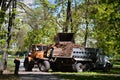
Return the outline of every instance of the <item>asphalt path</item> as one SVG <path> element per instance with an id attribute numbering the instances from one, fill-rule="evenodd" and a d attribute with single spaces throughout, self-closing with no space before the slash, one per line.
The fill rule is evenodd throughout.
<path id="1" fill-rule="evenodd" d="M 23 66 L 24 59 L 22 59 L 20 60 L 21 64 L 20 62 L 19 74 L 20 80 L 64 80 L 62 79 L 61 79 L 53 74 L 49 72 L 43 72 L 39 71 L 38 67 L 36 66 L 31 70 L 33 71 L 25 71 L 24 67 Z"/>

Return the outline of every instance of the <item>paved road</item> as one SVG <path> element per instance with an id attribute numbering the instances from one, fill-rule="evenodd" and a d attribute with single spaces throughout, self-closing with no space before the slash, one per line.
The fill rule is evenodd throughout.
<path id="1" fill-rule="evenodd" d="M 30 72 L 26 72 L 23 66 L 24 59 L 21 59 L 20 62 L 21 62 L 20 65 L 19 76 L 20 74 L 20 80 L 64 80 L 62 79 L 61 79 L 53 75 L 52 73 L 48 72 L 40 72 L 38 68 L 39 67 L 34 67 L 32 71 Z"/>
<path id="2" fill-rule="evenodd" d="M 24 71 L 24 74 L 20 74 L 20 80 L 63 80 L 57 77 L 52 74 L 40 72 L 29 72 L 25 73 Z"/>

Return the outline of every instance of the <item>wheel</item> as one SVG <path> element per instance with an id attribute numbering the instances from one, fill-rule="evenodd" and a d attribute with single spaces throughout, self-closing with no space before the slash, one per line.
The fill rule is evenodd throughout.
<path id="1" fill-rule="evenodd" d="M 33 60 L 29 62 L 29 69 L 28 67 L 29 70 L 27 71 L 32 71 L 32 69 L 34 66 L 34 61 Z"/>
<path id="2" fill-rule="evenodd" d="M 73 64 L 73 70 L 76 72 L 83 72 L 83 65 L 80 63 L 76 63 L 78 64 Z"/>
<path id="3" fill-rule="evenodd" d="M 38 63 L 39 70 L 43 72 L 47 72 L 50 68 L 50 63 L 47 61 L 42 61 L 44 62 Z"/>
<path id="4" fill-rule="evenodd" d="M 24 63 L 25 72 L 26 71 L 32 71 L 32 69 L 34 66 L 34 61 L 29 61 L 28 58 L 29 57 L 25 58 Z"/>
<path id="5" fill-rule="evenodd" d="M 106 65 L 104 69 L 102 70 L 105 72 L 111 71 L 109 70 L 113 67 L 112 66 L 110 63 L 106 63 Z"/>
<path id="6" fill-rule="evenodd" d="M 3 70 L 0 70 L 0 75 L 4 74 L 3 73 Z"/>
<path id="7" fill-rule="evenodd" d="M 84 63 L 84 69 L 82 70 L 86 71 L 90 71 L 90 64 L 86 63 L 85 65 Z"/>

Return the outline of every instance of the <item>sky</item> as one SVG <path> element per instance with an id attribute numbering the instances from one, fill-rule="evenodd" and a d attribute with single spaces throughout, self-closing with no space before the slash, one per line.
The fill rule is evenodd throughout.
<path id="1" fill-rule="evenodd" d="M 54 1 L 56 0 L 49 0 L 50 3 L 54 4 Z"/>

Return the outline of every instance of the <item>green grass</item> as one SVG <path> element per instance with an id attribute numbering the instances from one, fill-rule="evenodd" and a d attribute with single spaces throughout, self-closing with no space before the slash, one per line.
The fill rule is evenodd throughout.
<path id="1" fill-rule="evenodd" d="M 0 62 L 2 58 L 2 55 L 0 55 Z"/>
<path id="2" fill-rule="evenodd" d="M 60 77 L 61 78 L 65 80 L 119 80 L 120 76 L 119 77 L 120 73 L 120 67 L 119 69 L 119 70 L 118 70 L 114 68 L 115 69 L 113 69 L 109 72 L 104 72 L 97 70 L 99 71 L 85 72 L 77 72 L 79 73 L 71 72 L 70 73 L 68 72 L 64 73 L 60 72 L 56 72 L 55 75 Z"/>
<path id="3" fill-rule="evenodd" d="M 58 72 L 54 73 L 55 75 L 60 77 L 61 78 L 65 80 L 120 80 L 120 75 L 119 77 L 120 73 L 120 62 L 115 62 L 113 66 L 113 67 L 110 72 L 104 72 L 100 70 L 97 70 L 89 72 L 77 72 L 79 73 L 72 72 L 68 72 L 62 73 L 64 72 Z"/>
<path id="4" fill-rule="evenodd" d="M 14 61 L 14 59 L 8 59 L 7 66 L 7 70 L 8 70 L 13 73 L 14 71 L 15 66 Z"/>
<path id="5" fill-rule="evenodd" d="M 60 75 L 58 76 L 65 80 L 119 80 L 120 77 L 115 76 L 111 76 L 107 75 L 109 76 L 104 75 L 106 76 L 102 75 Z"/>
<path id="6" fill-rule="evenodd" d="M 114 65 L 112 66 L 115 68 L 120 68 L 120 62 L 116 61 L 118 62 L 113 62 Z"/>

